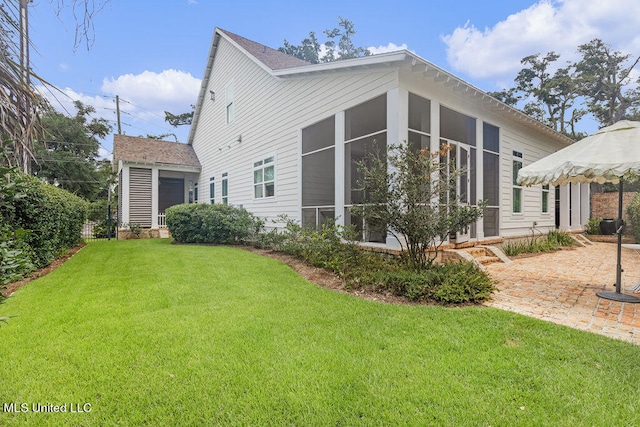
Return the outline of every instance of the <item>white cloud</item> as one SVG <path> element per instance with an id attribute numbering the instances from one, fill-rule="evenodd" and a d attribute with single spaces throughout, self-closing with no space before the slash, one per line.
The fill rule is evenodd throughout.
<path id="1" fill-rule="evenodd" d="M 43 86 L 40 86 L 36 88 L 41 95 L 48 100 L 55 109 L 60 112 L 72 116 L 76 114 L 76 110 L 73 104 L 76 101 L 80 101 L 84 104 L 93 106 L 96 110 L 96 116 L 103 117 L 107 119 L 112 119 L 110 112 L 115 112 L 115 105 L 114 100 L 110 97 L 105 97 L 97 95 L 93 96 L 82 94 L 70 88 L 66 88 L 58 90 Z"/>
<path id="2" fill-rule="evenodd" d="M 137 75 L 131 74 L 122 75 L 116 78 L 104 78 L 101 89 L 105 94 L 118 95 L 123 99 L 139 106 L 144 109 L 154 112 L 188 110 L 191 104 L 195 104 L 198 96 L 201 80 L 194 77 L 189 73 L 171 69 L 157 73 L 150 71 L 145 71 Z"/>
<path id="3" fill-rule="evenodd" d="M 91 117 L 108 119 L 113 127 L 114 132 L 117 131 L 117 120 L 115 96 L 119 94 L 122 131 L 128 135 L 137 136 L 174 134 L 176 139 L 183 142 L 187 140 L 188 126 L 174 128 L 164 121 L 164 111 L 180 114 L 191 110 L 191 105 L 196 103 L 201 81 L 182 71 L 166 70 L 160 73 L 148 71 L 135 75 L 128 74 L 113 78 L 104 78 L 101 89 L 103 95 L 87 95 L 68 88 L 57 91 L 43 86 L 39 88 L 40 93 L 59 111 L 68 115 L 75 115 L 76 111 L 73 102 L 79 100 L 84 104 L 93 106 L 96 111 Z M 105 157 L 111 149 L 113 136 L 109 135 L 100 142 L 106 149 L 99 155 Z M 174 136 L 167 136 L 167 140 L 173 140 Z"/>
<path id="4" fill-rule="evenodd" d="M 372 54 L 378 54 L 396 51 L 403 50 L 408 50 L 407 44 L 405 43 L 399 46 L 393 43 L 389 42 L 387 46 L 382 46 L 374 47 L 376 46 L 368 47 L 368 49 L 371 53 Z"/>
<path id="5" fill-rule="evenodd" d="M 552 50 L 561 54 L 561 61 L 575 60 L 577 47 L 597 37 L 617 50 L 637 54 L 640 50 L 640 34 L 637 30 L 640 26 L 640 3 L 636 0 L 564 0 L 558 1 L 542 0 L 526 9 L 511 15 L 491 28 L 478 29 L 469 21 L 465 26 L 456 28 L 452 33 L 441 37 L 447 46 L 447 58 L 449 63 L 455 70 L 462 71 L 475 78 L 512 79 L 521 68 L 520 60 L 527 55 L 538 53 L 544 54 Z"/>

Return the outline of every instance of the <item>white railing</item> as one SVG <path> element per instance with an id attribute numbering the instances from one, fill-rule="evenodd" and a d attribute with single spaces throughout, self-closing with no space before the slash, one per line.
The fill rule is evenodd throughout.
<path id="1" fill-rule="evenodd" d="M 162 213 L 158 215 L 158 227 L 161 228 L 166 228 L 166 217 L 164 213 Z"/>

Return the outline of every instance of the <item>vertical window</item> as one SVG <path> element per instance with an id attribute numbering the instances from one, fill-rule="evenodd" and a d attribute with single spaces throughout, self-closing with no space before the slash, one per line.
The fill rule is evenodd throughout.
<path id="1" fill-rule="evenodd" d="M 500 188 L 500 160 L 499 156 L 500 148 L 500 132 L 499 128 L 483 121 L 483 196 L 487 201 L 487 206 L 483 218 L 484 236 L 487 237 L 499 236 L 500 216 L 500 202 L 499 198 Z"/>
<path id="2" fill-rule="evenodd" d="M 226 122 L 230 124 L 233 120 L 234 112 L 234 91 L 233 84 L 230 84 L 226 89 Z"/>
<path id="3" fill-rule="evenodd" d="M 352 225 L 355 231 L 359 233 L 363 241 L 385 243 L 387 230 L 371 226 L 363 218 L 351 213 L 350 209 L 355 205 L 364 204 L 366 200 L 359 183 L 363 178 L 362 174 L 358 169 L 358 164 L 361 160 L 366 162 L 369 155 L 374 154 L 386 155 L 387 149 L 387 99 L 385 94 L 345 111 L 345 169 L 344 176 L 345 182 L 344 186 L 345 192 L 345 225 Z"/>
<path id="4" fill-rule="evenodd" d="M 194 201 L 197 205 L 198 201 L 198 184 L 196 181 L 194 184 Z"/>
<path id="5" fill-rule="evenodd" d="M 254 162 L 254 198 L 258 199 L 263 198 L 275 197 L 275 172 L 274 155 L 263 160 Z"/>
<path id="6" fill-rule="evenodd" d="M 542 206 L 542 213 L 549 213 L 549 197 L 550 189 L 549 185 L 543 185 L 542 188 L 542 198 L 541 202 Z"/>
<path id="7" fill-rule="evenodd" d="M 320 226 L 330 219 L 335 219 L 335 117 L 332 116 L 324 120 L 302 129 L 302 226 L 314 228 Z"/>
<path id="8" fill-rule="evenodd" d="M 413 94 L 409 92 L 408 109 L 409 115 L 408 119 L 409 141 L 416 149 L 425 149 L 430 150 L 430 118 L 431 114 L 430 101 Z"/>
<path id="9" fill-rule="evenodd" d="M 227 205 L 228 203 L 228 173 L 223 173 L 222 176 L 222 186 L 221 193 L 222 191 L 221 199 L 223 204 Z"/>
<path id="10" fill-rule="evenodd" d="M 215 177 L 211 177 L 210 180 L 209 190 L 210 194 L 210 204 L 214 204 L 215 202 Z"/>
<path id="11" fill-rule="evenodd" d="M 193 204 L 194 202 L 194 185 L 193 181 L 189 181 L 188 184 L 188 202 L 189 204 Z"/>
<path id="12" fill-rule="evenodd" d="M 517 183 L 517 179 L 518 171 L 523 167 L 522 158 L 522 153 L 517 151 L 513 151 L 513 160 L 512 164 L 513 174 L 512 180 L 513 188 L 513 213 L 522 213 L 522 187 Z"/>

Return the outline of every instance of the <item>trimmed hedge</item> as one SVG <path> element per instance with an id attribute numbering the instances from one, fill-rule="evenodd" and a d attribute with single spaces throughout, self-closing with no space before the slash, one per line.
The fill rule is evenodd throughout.
<path id="1" fill-rule="evenodd" d="M 69 192 L 49 184 L 44 183 L 34 177 L 25 178 L 26 185 L 23 191 L 24 196 L 14 201 L 12 211 L 8 212 L 8 223 L 13 230 L 24 229 L 30 232 L 22 239 L 31 248 L 32 260 L 35 267 L 42 268 L 71 248 L 82 241 L 81 233 L 87 211 L 88 203 L 83 199 Z"/>
<path id="2" fill-rule="evenodd" d="M 253 216 L 245 209 L 221 204 L 182 204 L 170 207 L 166 211 L 166 224 L 175 241 L 182 243 L 238 244 L 244 242 L 249 236 L 254 227 L 255 221 Z"/>

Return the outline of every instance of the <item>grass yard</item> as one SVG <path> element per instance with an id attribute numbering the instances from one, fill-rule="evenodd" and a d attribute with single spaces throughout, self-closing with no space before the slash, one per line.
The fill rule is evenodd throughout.
<path id="1" fill-rule="evenodd" d="M 363 300 L 314 286 L 277 261 L 231 247 L 170 245 L 168 239 L 92 242 L 58 269 L 18 290 L 0 309 L 0 316 L 16 315 L 0 329 L 3 358 L 0 370 L 0 425 L 261 425 L 410 425 L 493 426 L 534 425 L 577 426 L 640 425 L 640 346 L 494 309 L 481 307 L 447 308 L 431 306 L 399 306 Z M 39 408 L 64 405 L 65 413 L 33 412 Z"/>

